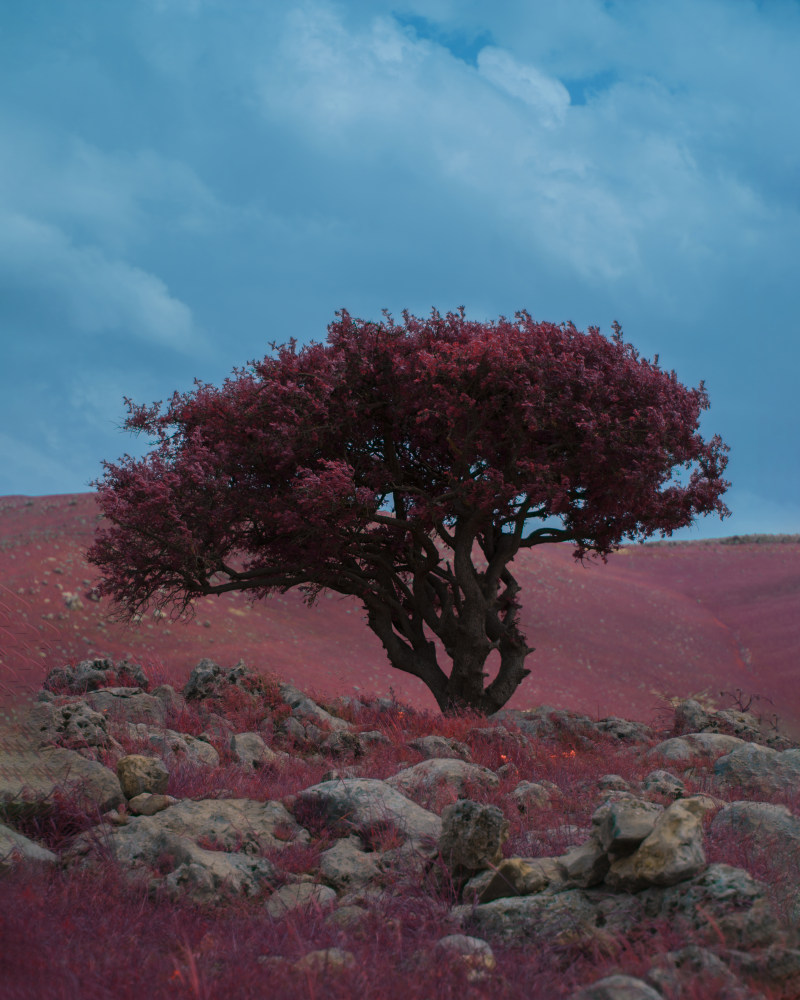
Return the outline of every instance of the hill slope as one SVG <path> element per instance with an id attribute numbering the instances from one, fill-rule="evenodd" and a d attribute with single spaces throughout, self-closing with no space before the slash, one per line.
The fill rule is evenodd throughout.
<path id="1" fill-rule="evenodd" d="M 514 570 L 523 587 L 523 624 L 536 651 L 527 662 L 533 671 L 509 704 L 518 707 L 546 703 L 599 715 L 617 714 L 648 721 L 667 697 L 740 690 L 767 698 L 753 707 L 779 716 L 784 728 L 800 734 L 800 546 L 796 538 L 761 536 L 754 539 L 630 546 L 611 557 L 607 565 L 574 563 L 570 545 L 550 545 L 519 555 Z M 199 659 L 208 655 L 227 667 L 242 659 L 250 666 L 271 671 L 304 688 L 331 695 L 360 689 L 386 695 L 391 685 L 399 700 L 433 710 L 436 704 L 422 684 L 392 669 L 356 602 L 333 595 L 322 596 L 317 607 L 309 610 L 293 592 L 252 607 L 241 594 L 198 601 L 196 620 L 181 625 L 151 618 L 132 628 L 105 622 L 106 604 L 87 598 L 97 574 L 82 557 L 94 534 L 97 512 L 93 493 L 32 498 L 0 497 L 0 704 L 19 699 L 26 688 L 40 685 L 44 670 L 69 660 L 104 654 L 163 664 L 164 680 L 180 686 Z"/>

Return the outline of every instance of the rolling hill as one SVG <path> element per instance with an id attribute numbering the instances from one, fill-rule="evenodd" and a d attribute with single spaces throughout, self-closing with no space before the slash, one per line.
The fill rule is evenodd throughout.
<path id="1" fill-rule="evenodd" d="M 532 672 L 509 704 L 517 708 L 544 703 L 601 716 L 615 714 L 649 722 L 669 698 L 703 693 L 722 705 L 732 701 L 720 691 L 761 697 L 752 707 L 770 717 L 775 712 L 786 731 L 800 736 L 800 538 L 796 536 L 749 536 L 708 542 L 664 543 L 624 547 L 606 563 L 576 564 L 570 545 L 546 545 L 519 555 L 513 569 L 522 586 L 522 621 L 535 652 L 527 661 Z M 93 536 L 98 514 L 93 493 L 34 497 L 0 497 L 0 705 L 13 704 L 39 685 L 48 668 L 94 656 L 128 657 L 157 669 L 162 680 L 180 686 L 202 656 L 232 667 L 239 659 L 323 696 L 356 691 L 387 695 L 392 688 L 398 700 L 435 711 L 435 702 L 421 683 L 391 668 L 356 601 L 323 594 L 315 608 L 307 608 L 295 592 L 251 606 L 242 594 L 201 600 L 194 621 L 179 624 L 151 617 L 132 627 L 107 622 L 107 603 L 91 599 L 97 572 L 82 557 Z"/>

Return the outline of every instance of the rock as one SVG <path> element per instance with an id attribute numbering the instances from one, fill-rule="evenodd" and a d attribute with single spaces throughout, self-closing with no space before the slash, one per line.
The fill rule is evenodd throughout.
<path id="1" fill-rule="evenodd" d="M 508 835 L 509 824 L 499 808 L 465 799 L 448 806 L 442 813 L 442 825 L 439 850 L 446 866 L 452 873 L 473 872 L 497 865 L 502 860 L 502 845 Z"/>
<path id="2" fill-rule="evenodd" d="M 744 741 L 737 737 L 716 733 L 695 733 L 678 737 L 674 737 L 660 743 L 647 752 L 646 757 L 662 757 L 668 760 L 677 762 L 690 761 L 696 758 L 709 759 L 728 753 L 740 746 L 744 745 Z"/>
<path id="3" fill-rule="evenodd" d="M 112 660 L 106 657 L 82 661 L 74 668 L 67 666 L 55 668 L 49 672 L 43 684 L 45 690 L 57 693 L 84 694 L 106 686 L 110 675 L 115 673 L 118 680 L 128 679 L 141 690 L 146 691 L 150 683 L 140 666 L 123 659 L 115 666 Z"/>
<path id="4" fill-rule="evenodd" d="M 192 671 L 188 680 L 181 693 L 186 701 L 199 700 L 218 695 L 225 682 L 225 678 L 222 668 L 210 658 L 203 658 Z"/>
<path id="5" fill-rule="evenodd" d="M 610 863 L 607 853 L 596 840 L 591 839 L 586 843 L 572 848 L 562 856 L 558 858 L 558 864 L 562 877 L 571 885 L 587 888 L 597 885 L 602 882 L 608 872 Z"/>
<path id="6" fill-rule="evenodd" d="M 642 980 L 631 976 L 617 974 L 602 979 L 572 994 L 569 1000 L 663 1000 L 662 995 Z"/>
<path id="7" fill-rule="evenodd" d="M 452 934 L 439 939 L 434 946 L 434 956 L 439 960 L 455 962 L 466 967 L 468 981 L 474 981 L 479 980 L 496 968 L 496 960 L 489 944 L 482 939 L 461 934 Z"/>
<path id="8" fill-rule="evenodd" d="M 378 730 L 372 730 L 363 732 L 356 734 L 363 753 L 369 748 L 378 745 L 389 745 L 391 742 L 387 736 L 382 732 Z"/>
<path id="9" fill-rule="evenodd" d="M 302 745 L 307 742 L 306 729 L 300 720 L 291 716 L 281 722 L 277 729 L 278 733 L 286 737 L 292 742 L 296 744 Z"/>
<path id="10" fill-rule="evenodd" d="M 364 748 L 359 734 L 339 729 L 325 735 L 319 740 L 319 748 L 335 756 L 350 756 L 357 757 L 362 755 Z"/>
<path id="11" fill-rule="evenodd" d="M 325 917 L 324 922 L 327 926 L 347 931 L 355 931 L 362 930 L 364 926 L 369 920 L 370 912 L 366 907 L 355 904 L 340 905 Z"/>
<path id="12" fill-rule="evenodd" d="M 292 685 L 283 683 L 279 687 L 281 698 L 291 707 L 293 716 L 298 719 L 324 726 L 333 730 L 345 730 L 349 731 L 353 729 L 352 725 L 326 711 Z"/>
<path id="13" fill-rule="evenodd" d="M 631 792 L 631 784 L 621 776 L 616 774 L 607 774 L 598 779 L 597 786 L 600 791 L 624 791 Z"/>
<path id="14" fill-rule="evenodd" d="M 778 923 L 770 907 L 764 886 L 757 882 L 745 871 L 723 864 L 713 864 L 692 879 L 664 889 L 656 888 L 643 890 L 638 896 L 648 917 L 683 921 L 688 929 L 697 934 L 700 941 L 718 945 L 721 936 L 729 947 L 746 949 L 765 946 L 773 942 L 778 931 Z"/>
<path id="15" fill-rule="evenodd" d="M 497 787 L 500 781 L 489 769 L 457 759 L 429 758 L 386 779 L 386 784 L 415 801 L 419 798 L 429 799 L 445 787 L 454 798 L 466 795 L 473 788 L 484 789 Z"/>
<path id="16" fill-rule="evenodd" d="M 174 868 L 184 863 L 207 867 L 214 860 L 214 885 L 230 875 L 236 881 L 244 863 L 234 858 L 231 871 L 227 872 L 225 858 L 234 856 L 259 860 L 256 856 L 267 849 L 280 850 L 292 842 L 304 844 L 310 841 L 309 833 L 299 826 L 289 812 L 278 802 L 259 802 L 247 799 L 212 799 L 208 800 L 181 800 L 154 815 L 131 816 L 126 825 L 104 834 L 103 844 L 124 868 L 135 870 L 143 865 L 154 867 L 163 853 L 172 854 L 176 857 Z M 95 831 L 89 830 L 73 839 L 67 858 L 94 857 L 99 847 Z M 252 877 L 272 877 L 273 868 L 255 868 Z"/>
<path id="17" fill-rule="evenodd" d="M 123 793 L 128 800 L 146 793 L 163 794 L 166 790 L 169 778 L 169 773 L 161 760 L 157 758 L 134 754 L 123 757 L 118 761 L 116 771 Z"/>
<path id="18" fill-rule="evenodd" d="M 257 732 L 247 732 L 233 735 L 230 740 L 230 749 L 236 761 L 250 768 L 257 769 L 276 763 L 279 759 L 278 755 L 268 747 L 263 739 Z"/>
<path id="19" fill-rule="evenodd" d="M 30 862 L 29 861 L 52 865 L 56 865 L 59 859 L 57 855 L 7 826 L 0 824 L 0 875 L 7 871 L 20 861 Z"/>
<path id="20" fill-rule="evenodd" d="M 153 697 L 158 699 L 164 707 L 165 715 L 168 711 L 177 714 L 183 712 L 186 708 L 186 699 L 170 685 L 164 684 L 154 689 L 151 693 Z"/>
<path id="21" fill-rule="evenodd" d="M 615 801 L 608 802 L 598 808 L 592 816 L 593 831 L 603 851 L 615 856 L 621 856 L 632 853 L 653 830 L 664 808 L 657 804 L 630 797 L 626 797 Z"/>
<path id="22" fill-rule="evenodd" d="M 335 827 L 359 834 L 369 843 L 371 836 L 388 829 L 421 850 L 427 844 L 432 851 L 441 834 L 442 822 L 436 815 L 420 807 L 383 781 L 376 779 L 356 778 L 324 782 L 301 791 L 296 797 L 294 811 L 301 822 L 320 820 Z"/>
<path id="23" fill-rule="evenodd" d="M 156 750 L 165 758 L 169 766 L 185 761 L 200 766 L 211 768 L 218 768 L 220 761 L 219 754 L 211 744 L 201 738 L 169 729 L 154 728 L 142 724 L 126 723 L 127 738 L 144 742 Z"/>
<path id="24" fill-rule="evenodd" d="M 520 812 L 525 813 L 546 807 L 550 804 L 551 792 L 544 784 L 524 780 L 519 782 L 511 794 L 511 798 L 516 804 Z"/>
<path id="25" fill-rule="evenodd" d="M 800 850 L 800 818 L 793 815 L 786 806 L 762 802 L 736 801 L 722 806 L 712 821 L 710 827 L 710 833 L 717 833 L 732 830 L 739 834 L 758 837 L 758 842 L 767 849 L 779 845 Z"/>
<path id="26" fill-rule="evenodd" d="M 725 957 L 732 967 L 739 973 L 755 980 L 772 991 L 771 995 L 776 995 L 787 1000 L 795 1000 L 800 994 L 800 949 L 786 947 L 779 945 L 772 945 L 764 949 L 752 952 L 730 950 Z"/>
<path id="27" fill-rule="evenodd" d="M 337 841 L 333 846 L 320 854 L 320 876 L 323 881 L 338 892 L 352 891 L 368 884 L 379 874 L 378 856 L 364 852 L 362 842 L 357 837 L 349 837 Z"/>
<path id="28" fill-rule="evenodd" d="M 231 853 L 201 849 L 187 838 L 165 835 L 160 845 L 166 853 L 180 862 L 176 867 L 161 879 L 152 879 L 150 885 L 152 892 L 160 886 L 172 899 L 187 895 L 197 903 L 214 903 L 218 901 L 221 893 L 251 897 L 268 887 L 277 878 L 274 866 L 266 859 L 236 852 Z"/>
<path id="29" fill-rule="evenodd" d="M 705 994 L 730 1000 L 755 1000 L 752 993 L 744 987 L 723 961 L 709 949 L 693 945 L 688 946 L 659 956 L 647 974 L 647 980 L 665 996 L 680 996 L 694 985 L 702 988 Z"/>
<path id="30" fill-rule="evenodd" d="M 464 905 L 451 909 L 451 917 L 467 931 L 482 937 L 496 938 L 516 946 L 523 942 L 560 945 L 579 943 L 593 936 L 596 923 L 595 909 L 581 891 L 576 889 L 549 895 L 540 893 L 525 896 L 503 897 L 478 906 Z"/>
<path id="31" fill-rule="evenodd" d="M 779 752 L 773 749 L 753 743 L 746 743 L 716 761 L 714 767 L 715 776 L 724 784 L 755 788 L 762 793 L 779 792 L 783 790 L 796 788 L 800 783 L 800 749 L 790 749 Z"/>
<path id="32" fill-rule="evenodd" d="M 326 886 L 315 883 L 302 882 L 283 886 L 278 889 L 270 896 L 265 905 L 266 914 L 274 920 L 280 920 L 297 910 L 321 910 L 336 901 L 336 894 L 334 890 Z"/>
<path id="33" fill-rule="evenodd" d="M 539 892 L 554 882 L 560 881 L 561 877 L 560 867 L 556 859 L 535 859 L 510 858 L 500 861 L 490 878 L 478 894 L 478 903 L 486 903 L 499 898 L 523 895 Z M 470 898 L 466 887 L 464 895 L 465 900 Z"/>
<path id="34" fill-rule="evenodd" d="M 141 815 L 150 816 L 160 812 L 179 801 L 179 800 L 171 796 L 159 794 L 142 793 L 130 799 L 127 804 L 128 811 L 133 815 Z"/>
<path id="35" fill-rule="evenodd" d="M 163 725 L 166 714 L 164 702 L 155 696 L 144 693 L 140 688 L 126 687 L 109 687 L 86 694 L 85 701 L 96 711 L 103 714 L 110 720 L 126 719 L 130 721 L 139 721 L 154 725 Z"/>
<path id="36" fill-rule="evenodd" d="M 615 889 L 634 892 L 649 886 L 669 886 L 693 877 L 705 867 L 706 860 L 703 848 L 701 820 L 706 811 L 702 803 L 690 798 L 674 802 L 658 818 L 652 831 L 639 845 L 633 854 L 613 861 L 605 877 L 605 883 Z"/>
<path id="37" fill-rule="evenodd" d="M 76 808 L 102 814 L 122 803 L 124 796 L 116 774 L 96 761 L 86 759 L 75 751 L 61 748 L 45 747 L 40 749 L 17 752 L 3 752 L 0 756 L 0 815 L 10 820 L 20 816 L 43 817 L 52 813 L 56 790 L 74 800 Z"/>
<path id="38" fill-rule="evenodd" d="M 56 746 L 71 750 L 94 751 L 98 749 L 123 749 L 108 731 L 108 721 L 103 714 L 93 709 L 83 700 L 59 705 L 53 703 L 39 702 L 31 706 L 26 722 L 29 733 L 35 741 L 37 747 Z M 94 756 L 90 753 L 83 756 Z"/>
<path id="39" fill-rule="evenodd" d="M 661 769 L 652 771 L 643 779 L 642 786 L 643 790 L 670 798 L 677 799 L 683 797 L 685 790 L 685 785 L 681 780 L 668 771 Z"/>
<path id="40" fill-rule="evenodd" d="M 352 952 L 334 947 L 309 952 L 293 964 L 293 969 L 298 972 L 309 972 L 327 975 L 333 974 L 353 968 L 357 962 Z"/>
<path id="41" fill-rule="evenodd" d="M 708 727 L 711 721 L 711 714 L 697 701 L 693 699 L 686 699 L 675 706 L 675 731 L 677 735 L 703 732 Z"/>
<path id="42" fill-rule="evenodd" d="M 426 758 L 441 758 L 460 759 L 468 762 L 472 760 L 469 747 L 462 742 L 437 735 L 431 734 L 410 741 L 409 746 L 419 752 Z"/>
<path id="43" fill-rule="evenodd" d="M 603 719 L 594 724 L 598 732 L 610 735 L 624 743 L 648 743 L 653 735 L 652 729 L 645 724 L 611 716 Z"/>

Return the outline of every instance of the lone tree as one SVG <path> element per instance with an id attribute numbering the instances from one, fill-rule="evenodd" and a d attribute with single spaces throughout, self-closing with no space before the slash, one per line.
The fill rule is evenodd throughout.
<path id="1" fill-rule="evenodd" d="M 99 592 L 114 599 L 117 619 L 128 620 L 152 606 L 179 618 L 191 617 L 194 598 L 245 590 L 255 599 L 300 586 L 309 605 L 324 588 L 359 599 L 393 666 L 424 681 L 445 713 L 465 706 L 490 714 L 503 706 L 528 674 L 524 661 L 532 650 L 519 626 L 519 586 L 509 567 L 518 551 L 545 543 L 573 542 L 577 559 L 593 553 L 604 559 L 622 540 L 669 534 L 707 512 L 729 513 L 722 500 L 727 447 L 717 435 L 706 443 L 697 432 L 700 412 L 709 406 L 704 386 L 691 390 L 625 343 L 617 323 L 609 340 L 593 326 L 584 334 L 571 325 L 536 322 L 525 312 L 487 324 L 470 321 L 460 312 L 367 323 L 341 311 L 330 326 L 326 344 L 272 346 L 272 354 L 233 372 L 220 388 L 199 382 L 186 394 L 175 393 L 164 411 L 128 401 L 127 429 L 155 435 L 151 452 L 140 461 L 126 455 L 95 483 L 106 526 L 101 525 L 88 559 L 104 572 Z M 487 686 L 487 657 L 496 649 L 500 668 Z M 436 636 L 451 662 L 449 674 L 438 661 Z"/>

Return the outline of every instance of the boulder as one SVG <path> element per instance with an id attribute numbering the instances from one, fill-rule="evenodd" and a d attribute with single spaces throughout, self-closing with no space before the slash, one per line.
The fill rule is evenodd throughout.
<path id="1" fill-rule="evenodd" d="M 378 862 L 379 855 L 363 851 L 363 844 L 359 838 L 351 836 L 337 841 L 333 846 L 320 854 L 320 879 L 338 892 L 351 891 L 365 886 L 377 876 L 380 870 Z"/>
<path id="2" fill-rule="evenodd" d="M 185 895 L 199 903 L 217 903 L 221 893 L 251 897 L 270 887 L 277 877 L 274 865 L 267 859 L 241 853 L 204 850 L 187 838 L 164 835 L 159 845 L 162 851 L 179 862 L 173 870 L 161 878 L 153 878 L 150 883 L 151 893 L 161 887 L 171 898 L 179 898 Z"/>
<path id="3" fill-rule="evenodd" d="M 499 786 L 499 780 L 493 772 L 486 768 L 457 759 L 429 758 L 386 779 L 386 784 L 415 801 L 419 799 L 428 800 L 443 788 L 448 789 L 453 798 L 468 794 L 471 788 L 489 789 Z"/>
<path id="4" fill-rule="evenodd" d="M 300 720 L 321 725 L 332 730 L 352 730 L 353 726 L 344 720 L 333 715 L 322 708 L 292 685 L 282 682 L 279 686 L 281 698 L 291 707 L 293 716 Z"/>
<path id="5" fill-rule="evenodd" d="M 772 996 L 793 1000 L 800 996 L 800 948 L 776 944 L 763 949 L 755 950 L 751 952 L 735 950 L 729 950 L 725 958 L 737 972 L 755 980 L 769 989 Z"/>
<path id="6" fill-rule="evenodd" d="M 97 690 L 107 685 L 109 677 L 113 672 L 119 680 L 127 679 L 142 691 L 146 691 L 149 686 L 149 682 L 141 666 L 123 659 L 115 665 L 110 658 L 96 658 L 82 661 L 75 667 L 65 666 L 52 669 L 43 682 L 43 690 L 58 693 L 81 694 Z"/>
<path id="7" fill-rule="evenodd" d="M 142 793 L 130 799 L 127 804 L 127 810 L 132 815 L 141 815 L 150 816 L 162 811 L 170 806 L 175 804 L 179 800 L 171 796 L 153 793 Z"/>
<path id="8" fill-rule="evenodd" d="M 561 880 L 561 873 L 558 861 L 550 858 L 540 859 L 506 858 L 499 863 L 478 894 L 478 903 L 486 903 L 500 898 L 532 894 L 541 891 L 553 883 Z M 469 882 L 464 893 L 465 900 L 470 899 Z"/>
<path id="9" fill-rule="evenodd" d="M 168 729 L 150 727 L 144 724 L 127 723 L 125 726 L 128 739 L 144 743 L 158 751 L 170 766 L 185 761 L 198 766 L 217 768 L 220 762 L 219 753 L 211 744 L 202 738 Z"/>
<path id="10" fill-rule="evenodd" d="M 25 724 L 29 736 L 36 747 L 57 746 L 67 749 L 84 751 L 83 756 L 91 759 L 98 749 L 123 749 L 108 731 L 108 720 L 102 713 L 93 709 L 83 700 L 59 704 L 48 702 L 38 702 L 31 706 Z"/>
<path id="11" fill-rule="evenodd" d="M 587 888 L 600 884 L 608 872 L 610 863 L 607 853 L 594 838 L 584 844 L 574 846 L 557 860 L 562 877 L 572 886 Z"/>
<path id="12" fill-rule="evenodd" d="M 674 799 L 681 798 L 685 792 L 685 785 L 680 779 L 668 771 L 661 769 L 657 769 L 648 773 L 642 782 L 642 790 L 648 792 Z"/>
<path id="13" fill-rule="evenodd" d="M 181 692 L 183 697 L 187 701 L 194 701 L 216 696 L 220 694 L 225 685 L 227 678 L 221 666 L 209 658 L 203 658 L 195 667 Z"/>
<path id="14" fill-rule="evenodd" d="M 669 886 L 693 877 L 705 867 L 706 859 L 702 844 L 703 834 L 701 822 L 706 810 L 702 802 L 691 798 L 674 802 L 659 816 L 651 832 L 639 845 L 633 854 L 613 861 L 605 877 L 605 883 L 615 889 L 634 892 L 649 886 Z"/>
<path id="15" fill-rule="evenodd" d="M 130 816 L 124 825 L 112 830 L 89 830 L 73 839 L 67 859 L 91 858 L 101 849 L 107 850 L 125 868 L 154 867 L 163 853 L 174 853 L 177 858 L 176 866 L 183 863 L 206 864 L 210 855 L 225 855 L 229 852 L 252 858 L 267 850 L 281 850 L 290 843 L 309 843 L 309 833 L 299 826 L 284 806 L 276 802 L 259 802 L 247 799 L 185 800 L 176 802 L 168 808 L 153 815 Z M 199 855 L 195 848 L 208 852 Z"/>
<path id="16" fill-rule="evenodd" d="M 134 687 L 108 687 L 86 694 L 85 700 L 95 711 L 103 714 L 111 721 L 122 719 L 147 723 L 153 725 L 163 725 L 166 715 L 166 708 L 163 700 Z"/>
<path id="17" fill-rule="evenodd" d="M 747 743 L 715 761 L 714 772 L 720 782 L 729 785 L 755 788 L 761 793 L 773 793 L 796 788 L 800 783 L 800 749 L 790 749 L 779 752 L 774 749 L 753 743 Z"/>
<path id="18" fill-rule="evenodd" d="M 502 858 L 502 845 L 508 836 L 509 824 L 499 808 L 465 799 L 446 807 L 442 814 L 442 824 L 439 851 L 448 869 L 455 874 L 479 871 L 499 864 Z"/>
<path id="19" fill-rule="evenodd" d="M 510 945 L 532 942 L 539 944 L 565 945 L 579 943 L 593 936 L 596 925 L 596 910 L 580 889 L 550 895 L 545 893 L 501 898 L 475 906 L 471 905 L 456 906 L 450 912 L 451 918 L 467 932 L 482 937 L 497 938 Z"/>
<path id="20" fill-rule="evenodd" d="M 633 744 L 640 744 L 649 742 L 653 734 L 652 728 L 642 723 L 611 716 L 600 720 L 594 724 L 596 729 L 600 733 L 607 734 L 624 743 Z"/>
<path id="21" fill-rule="evenodd" d="M 468 746 L 462 742 L 437 735 L 431 734 L 410 741 L 409 746 L 420 753 L 426 758 L 445 758 L 460 759 L 466 761 L 471 761 L 471 754 Z"/>
<path id="22" fill-rule="evenodd" d="M 607 774 L 602 776 L 597 782 L 597 786 L 600 791 L 624 791 L 633 793 L 630 783 L 620 775 L 616 774 Z"/>
<path id="23" fill-rule="evenodd" d="M 26 750 L 0 753 L 0 816 L 11 820 L 20 816 L 47 816 L 52 812 L 54 799 L 59 792 L 75 801 L 76 807 L 101 814 L 122 803 L 124 798 L 120 783 L 115 773 L 98 762 L 86 759 L 75 751 L 63 748 L 45 747 L 37 750 Z"/>
<path id="24" fill-rule="evenodd" d="M 757 837 L 760 844 L 766 849 L 779 845 L 800 851 L 800 817 L 794 816 L 786 806 L 762 802 L 737 801 L 721 806 L 711 823 L 710 828 L 711 834 L 731 830 L 737 833 Z"/>
<path id="25" fill-rule="evenodd" d="M 701 703 L 693 699 L 686 699 L 675 706 L 675 712 L 674 731 L 679 735 L 703 732 L 710 725 L 713 713 L 706 710 Z"/>
<path id="26" fill-rule="evenodd" d="M 540 783 L 523 780 L 519 782 L 511 794 L 511 798 L 516 804 L 520 812 L 527 813 L 537 809 L 541 809 L 549 805 L 551 797 L 551 789 Z"/>
<path id="27" fill-rule="evenodd" d="M 727 1000 L 756 1000 L 752 992 L 745 988 L 722 959 L 708 949 L 693 944 L 659 956 L 647 974 L 647 980 L 665 996 L 681 996 L 693 986 L 702 988 L 705 994 L 723 997 Z"/>
<path id="28" fill-rule="evenodd" d="M 145 793 L 152 793 L 161 794 L 166 792 L 169 777 L 169 773 L 161 760 L 157 758 L 134 754 L 123 757 L 118 761 L 116 771 L 123 793 L 128 800 Z"/>
<path id="29" fill-rule="evenodd" d="M 281 758 L 267 746 L 264 740 L 257 732 L 247 732 L 233 735 L 230 740 L 230 749 L 235 760 L 249 768 L 258 769 L 277 762 Z"/>
<path id="30" fill-rule="evenodd" d="M 0 876 L 18 862 L 36 862 L 55 866 L 58 862 L 57 855 L 7 826 L 0 824 Z"/>
<path id="31" fill-rule="evenodd" d="M 702 732 L 671 738 L 656 745 L 646 754 L 647 758 L 661 757 L 667 760 L 678 762 L 690 762 L 696 758 L 708 760 L 729 753 L 738 747 L 744 745 L 745 741 L 735 736 L 717 733 L 706 733 Z"/>
<path id="32" fill-rule="evenodd" d="M 496 968 L 496 959 L 489 944 L 482 939 L 461 934 L 452 934 L 439 939 L 434 946 L 433 952 L 437 961 L 442 961 L 463 966 L 466 970 L 468 980 L 472 982 L 477 981 Z"/>
<path id="33" fill-rule="evenodd" d="M 622 856 L 632 853 L 653 830 L 664 809 L 661 805 L 627 796 L 604 804 L 595 811 L 592 817 L 593 831 L 603 851 L 615 856 Z"/>
<path id="34" fill-rule="evenodd" d="M 285 885 L 278 889 L 270 896 L 265 905 L 265 910 L 268 916 L 275 920 L 280 920 L 297 910 L 321 910 L 329 906 L 336 901 L 336 894 L 334 890 L 326 886 L 311 882 L 302 882 Z"/>
<path id="35" fill-rule="evenodd" d="M 310 951 L 292 965 L 295 972 L 329 975 L 348 970 L 355 966 L 356 960 L 352 952 L 334 947 Z"/>
<path id="36" fill-rule="evenodd" d="M 318 744 L 320 749 L 338 757 L 360 757 L 364 751 L 364 744 L 361 739 L 361 734 L 342 729 L 337 729 L 332 732 L 323 735 Z"/>
<path id="37" fill-rule="evenodd" d="M 646 889 L 638 894 L 646 917 L 684 922 L 688 930 L 695 933 L 700 941 L 718 945 L 721 936 L 728 947 L 748 949 L 772 944 L 778 931 L 778 923 L 771 909 L 764 886 L 743 870 L 724 864 L 713 864 L 693 878 L 670 887 Z"/>
<path id="38" fill-rule="evenodd" d="M 568 1000 L 663 1000 L 662 995 L 642 980 L 631 976 L 620 974 L 616 974 L 600 980 L 573 993 Z"/>
<path id="39" fill-rule="evenodd" d="M 324 782 L 301 791 L 295 798 L 294 813 L 301 822 L 321 821 L 334 827 L 359 834 L 369 843 L 371 836 L 389 830 L 421 850 L 427 846 L 432 850 L 441 833 L 442 821 L 434 814 L 420 807 L 381 779 L 349 778 L 341 780 Z"/>

